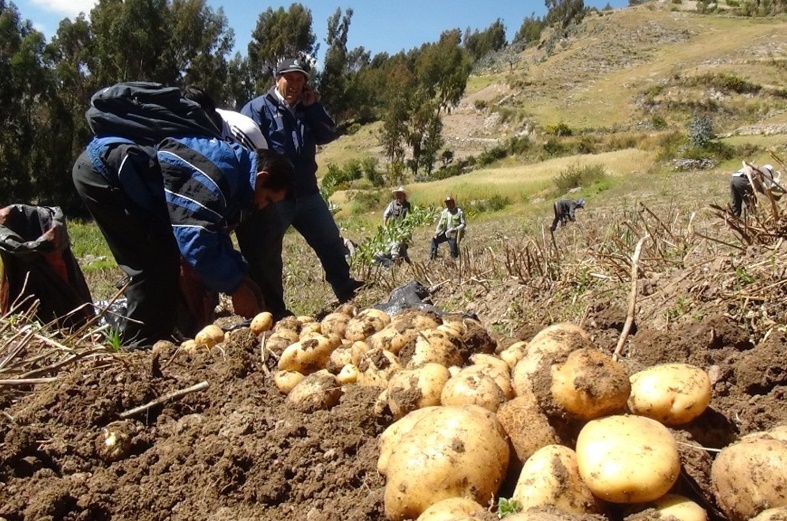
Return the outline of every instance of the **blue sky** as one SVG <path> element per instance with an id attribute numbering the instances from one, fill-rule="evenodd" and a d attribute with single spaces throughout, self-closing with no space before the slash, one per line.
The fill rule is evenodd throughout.
<path id="1" fill-rule="evenodd" d="M 354 12 L 349 32 L 348 48 L 362 46 L 373 54 L 380 52 L 396 53 L 401 50 L 408 50 L 427 42 L 436 41 L 443 30 L 455 28 L 485 29 L 500 17 L 507 29 L 507 40 L 511 40 L 525 18 L 532 15 L 543 16 L 546 10 L 543 0 L 363 0 L 333 2 L 327 0 L 312 0 L 298 2 L 312 10 L 313 28 L 321 49 L 317 59 L 321 59 L 325 46 L 326 21 L 339 7 L 343 12 L 350 7 Z M 11 0 L 18 8 L 23 18 L 29 20 L 50 39 L 62 18 L 77 16 L 79 12 L 88 13 L 97 0 Z M 208 4 L 215 9 L 222 6 L 235 35 L 237 50 L 245 55 L 251 33 L 254 29 L 259 13 L 270 7 L 287 9 L 293 2 L 264 2 L 245 0 L 208 0 Z M 602 8 L 607 4 L 607 0 L 585 0 L 585 5 Z M 616 8 L 628 5 L 627 0 L 610 0 L 609 4 Z"/>

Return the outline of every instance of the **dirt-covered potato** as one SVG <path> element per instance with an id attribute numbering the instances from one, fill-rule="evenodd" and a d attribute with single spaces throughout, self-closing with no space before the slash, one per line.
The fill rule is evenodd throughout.
<path id="1" fill-rule="evenodd" d="M 440 401 L 443 405 L 468 405 L 472 404 L 480 406 L 492 412 L 496 412 L 501 405 L 506 402 L 507 398 L 504 392 L 492 377 L 482 372 L 489 367 L 477 367 L 473 369 L 472 366 L 460 371 L 456 376 L 452 376 L 445 384 L 442 390 Z"/>
<path id="2" fill-rule="evenodd" d="M 528 343 L 524 341 L 519 341 L 512 344 L 499 353 L 499 357 L 509 365 L 509 369 L 512 370 L 522 358 L 526 355 Z"/>
<path id="3" fill-rule="evenodd" d="M 292 344 L 299 341 L 299 336 L 296 331 L 289 329 L 280 329 L 279 331 L 273 333 L 265 339 L 265 349 L 271 351 L 279 357 L 285 349 Z"/>
<path id="4" fill-rule="evenodd" d="M 281 370 L 274 373 L 274 383 L 282 394 L 289 394 L 295 386 L 305 378 L 305 375 L 299 372 L 290 370 Z"/>
<path id="5" fill-rule="evenodd" d="M 194 339 L 197 346 L 202 346 L 210 348 L 224 340 L 224 331 L 219 327 L 213 324 L 210 324 L 206 326 L 196 334 Z"/>
<path id="6" fill-rule="evenodd" d="M 413 353 L 406 365 L 409 368 L 415 368 L 428 363 L 438 363 L 447 367 L 455 365 L 460 366 L 464 365 L 463 359 L 454 341 L 444 332 L 437 329 L 423 330 L 416 337 Z"/>
<path id="7" fill-rule="evenodd" d="M 385 349 L 397 355 L 407 343 L 415 337 L 415 332 L 402 333 L 390 324 L 381 330 L 369 336 L 367 340 L 368 345 L 373 349 Z"/>
<path id="8" fill-rule="evenodd" d="M 590 421 L 580 431 L 576 444 L 577 459 L 580 475 L 596 497 L 615 503 L 640 503 L 655 500 L 668 492 L 679 476 L 681 466 L 676 442 L 669 430 L 661 423 L 645 417 L 629 415 L 616 415 Z"/>
<path id="9" fill-rule="evenodd" d="M 504 393 L 507 399 L 512 399 L 515 395 L 511 378 L 511 370 L 507 363 L 498 356 L 481 353 L 476 353 L 469 358 L 472 363 L 467 369 L 488 375 L 493 378 Z"/>
<path id="10" fill-rule="evenodd" d="M 322 332 L 327 335 L 332 333 L 337 334 L 341 337 L 345 336 L 346 329 L 351 317 L 343 313 L 334 313 L 327 314 L 320 323 Z"/>
<path id="11" fill-rule="evenodd" d="M 523 510 L 548 506 L 553 506 L 561 510 L 581 514 L 601 513 L 602 507 L 579 475 L 576 452 L 570 448 L 560 445 L 548 445 L 536 451 L 525 463 L 520 473 L 512 498 L 519 502 Z"/>
<path id="12" fill-rule="evenodd" d="M 299 332 L 299 337 L 301 340 L 312 337 L 316 334 L 323 334 L 321 327 L 321 322 L 312 321 L 303 323 Z"/>
<path id="13" fill-rule="evenodd" d="M 303 412 L 311 412 L 329 409 L 337 404 L 342 395 L 342 391 L 341 386 L 335 376 L 325 371 L 320 371 L 307 376 L 293 388 L 287 396 L 287 401 L 292 404 L 299 410 Z"/>
<path id="14" fill-rule="evenodd" d="M 377 469 L 381 474 L 386 474 L 388 466 L 389 459 L 394 450 L 399 447 L 401 439 L 414 427 L 416 423 L 433 409 L 438 406 L 433 407 L 427 407 L 413 411 L 402 418 L 393 423 L 381 434 L 378 442 L 380 450 L 380 454 L 378 458 Z M 384 400 L 387 404 L 387 390 L 382 392 L 378 400 Z"/>
<path id="15" fill-rule="evenodd" d="M 96 441 L 96 447 L 98 455 L 105 461 L 110 462 L 118 461 L 129 456 L 131 452 L 133 441 L 133 436 L 137 433 L 138 429 L 134 422 L 126 420 L 112 422 L 102 429 L 101 433 Z"/>
<path id="16" fill-rule="evenodd" d="M 389 351 L 381 349 L 372 349 L 360 356 L 358 366 L 359 370 L 358 381 L 358 385 L 387 388 L 389 382 L 393 375 L 402 369 L 397 356 Z"/>
<path id="17" fill-rule="evenodd" d="M 272 329 L 274 324 L 273 315 L 269 312 L 261 312 L 255 316 L 252 320 L 250 324 L 250 328 L 252 332 L 255 336 L 258 336 L 264 332 L 268 331 Z"/>
<path id="18" fill-rule="evenodd" d="M 441 405 L 441 393 L 450 376 L 448 369 L 440 364 L 428 363 L 418 368 L 409 370 L 402 370 L 393 375 L 388 384 L 388 403 L 391 411 L 396 419 L 400 418 L 414 410 L 429 406 Z"/>
<path id="19" fill-rule="evenodd" d="M 509 457 L 509 447 L 502 428 L 493 413 L 476 406 L 439 406 L 432 408 L 419 409 L 410 414 L 415 414 L 424 411 L 408 430 L 397 436 L 393 449 L 387 449 L 386 461 L 380 470 L 386 477 L 384 500 L 386 519 L 394 521 L 416 518 L 431 506 L 440 501 L 452 497 L 467 497 L 481 504 L 487 504 L 494 498 L 505 475 Z M 399 421 L 407 421 L 408 416 Z"/>
<path id="20" fill-rule="evenodd" d="M 509 438 L 513 451 L 512 458 L 519 467 L 539 449 L 545 446 L 559 443 L 555 431 L 538 405 L 534 395 L 527 395 L 514 398 L 501 405 L 497 412 L 497 417 Z"/>
<path id="21" fill-rule="evenodd" d="M 373 334 L 381 330 L 389 324 L 391 320 L 389 316 L 383 311 L 372 308 L 368 308 L 361 311 L 354 317 L 349 320 L 345 333 L 345 337 L 354 341 L 363 341 Z"/>
<path id="22" fill-rule="evenodd" d="M 283 352 L 278 363 L 278 368 L 281 370 L 296 371 L 306 375 L 313 373 L 325 367 L 334 348 L 335 342 L 331 342 L 329 338 L 321 336 L 290 344 Z"/>
<path id="23" fill-rule="evenodd" d="M 631 392 L 628 402 L 629 410 L 634 414 L 649 417 L 670 426 L 683 425 L 693 420 L 705 411 L 711 400 L 711 384 L 707 373 L 699 367 L 683 363 L 669 363 L 649 367 L 630 376 Z"/>
<path id="24" fill-rule="evenodd" d="M 676 494 L 667 494 L 651 502 L 636 506 L 636 511 L 643 511 L 649 509 L 654 509 L 659 519 L 674 519 L 678 521 L 708 521 L 707 512 L 699 504 L 684 496 Z"/>
<path id="25" fill-rule="evenodd" d="M 346 364 L 340 371 L 337 376 L 337 379 L 341 385 L 347 385 L 351 384 L 356 383 L 358 378 L 359 372 L 358 368 L 352 364 Z"/>
<path id="26" fill-rule="evenodd" d="M 548 355 L 557 356 L 563 354 L 567 355 L 576 349 L 595 348 L 587 335 L 580 327 L 570 323 L 561 323 L 551 325 L 537 333 L 528 344 L 526 355 L 515 366 L 512 374 L 514 389 L 518 396 L 525 394 L 532 389 L 531 381 L 533 376 L 541 365 L 542 359 Z"/>
<path id="27" fill-rule="evenodd" d="M 719 506 L 731 521 L 740 521 L 747 520 L 770 508 L 787 506 L 787 449 L 787 442 L 768 436 L 745 439 L 723 448 L 712 464 L 711 477 L 713 491 Z"/>
<path id="28" fill-rule="evenodd" d="M 756 516 L 750 519 L 749 521 L 787 521 L 787 507 L 778 507 L 765 510 Z"/>
<path id="29" fill-rule="evenodd" d="M 552 365 L 548 376 L 551 380 L 549 396 L 542 396 L 537 392 L 540 402 L 549 414 L 556 408 L 558 412 L 574 419 L 589 420 L 611 414 L 624 412 L 630 392 L 629 376 L 624 367 L 600 351 L 593 349 L 579 349 L 570 353 L 565 362 Z"/>
<path id="30" fill-rule="evenodd" d="M 451 497 L 438 502 L 426 509 L 417 519 L 417 521 L 455 521 L 461 519 L 465 519 L 474 513 L 485 512 L 485 507 L 470 499 L 462 497 Z"/>

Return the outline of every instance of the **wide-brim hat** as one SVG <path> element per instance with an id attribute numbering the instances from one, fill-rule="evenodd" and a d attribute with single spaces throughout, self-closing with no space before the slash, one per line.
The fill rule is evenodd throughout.
<path id="1" fill-rule="evenodd" d="M 454 202 L 454 201 L 453 197 L 449 195 L 444 200 L 444 202 Z"/>
<path id="2" fill-rule="evenodd" d="M 403 193 L 406 195 L 408 194 L 403 186 L 399 186 L 399 187 L 393 190 L 392 191 L 393 194 L 399 193 Z"/>
<path id="3" fill-rule="evenodd" d="M 308 78 L 310 77 L 309 66 L 304 60 L 296 58 L 289 58 L 281 61 L 276 68 L 276 75 L 277 77 L 289 72 L 299 72 L 303 74 Z"/>

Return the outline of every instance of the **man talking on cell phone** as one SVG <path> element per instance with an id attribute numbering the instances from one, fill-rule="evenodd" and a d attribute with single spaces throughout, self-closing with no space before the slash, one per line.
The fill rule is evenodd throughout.
<path id="1" fill-rule="evenodd" d="M 301 234 L 318 257 L 325 272 L 325 277 L 340 302 L 345 302 L 353 298 L 363 283 L 352 278 L 345 256 L 342 238 L 327 204 L 319 192 L 316 174 L 317 169 L 316 156 L 317 146 L 327 144 L 338 137 L 337 127 L 320 102 L 318 94 L 309 83 L 309 66 L 302 59 L 284 59 L 275 69 L 275 83 L 266 94 L 254 98 L 241 109 L 241 113 L 250 117 L 258 124 L 271 149 L 286 156 L 295 166 L 292 191 L 286 199 L 254 214 L 236 231 L 239 246 L 250 267 L 250 275 L 261 288 L 267 308 L 276 319 L 292 314 L 287 308 L 284 300 L 282 246 L 285 232 L 291 225 Z"/>

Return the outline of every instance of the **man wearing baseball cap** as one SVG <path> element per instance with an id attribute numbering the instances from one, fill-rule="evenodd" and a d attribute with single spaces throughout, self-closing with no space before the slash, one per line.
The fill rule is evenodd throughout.
<path id="1" fill-rule="evenodd" d="M 325 277 L 340 302 L 351 300 L 363 283 L 351 277 L 340 233 L 327 204 L 320 194 L 316 176 L 317 167 L 316 158 L 317 146 L 328 144 L 338 137 L 337 126 L 318 100 L 318 94 L 309 83 L 309 64 L 301 58 L 287 58 L 278 63 L 275 72 L 275 83 L 268 92 L 249 101 L 240 111 L 258 123 L 270 149 L 286 156 L 294 165 L 293 189 L 285 200 L 255 213 L 235 232 L 240 248 L 250 267 L 250 275 L 261 288 L 268 310 L 277 318 L 291 314 L 286 307 L 284 299 L 282 250 L 284 234 L 291 225 L 302 235 L 318 257 L 325 272 Z"/>

